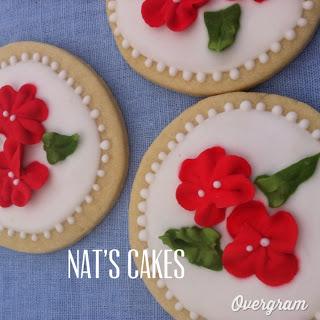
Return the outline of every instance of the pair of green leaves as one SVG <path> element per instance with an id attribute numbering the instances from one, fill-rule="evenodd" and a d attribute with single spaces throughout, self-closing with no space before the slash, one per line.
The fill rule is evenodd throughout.
<path id="1" fill-rule="evenodd" d="M 75 152 L 78 146 L 79 140 L 79 135 L 75 134 L 70 136 L 64 135 L 54 132 L 49 132 L 44 134 L 42 139 L 43 143 L 44 150 L 46 151 L 47 157 L 48 162 L 52 165 L 64 160 L 70 155 Z"/>
<path id="2" fill-rule="evenodd" d="M 219 11 L 211 12 L 204 12 L 204 18 L 207 29 L 208 30 L 209 40 L 208 48 L 213 51 L 220 52 L 226 49 L 232 45 L 235 41 L 238 32 L 240 27 L 241 8 L 239 4 L 235 4 L 231 6 Z"/>
<path id="3" fill-rule="evenodd" d="M 201 266 L 211 270 L 218 271 L 222 271 L 222 251 L 220 247 L 220 241 L 221 235 L 216 230 L 209 228 L 202 229 L 194 226 L 195 227 L 187 227 L 179 229 L 171 229 L 167 231 L 160 238 L 164 244 L 170 247 L 171 249 L 176 250 L 180 249 L 184 251 L 185 255 L 189 262 L 198 266 Z"/>
<path id="4" fill-rule="evenodd" d="M 273 208 L 277 208 L 283 205 L 289 198 L 297 189 L 300 185 L 312 177 L 317 167 L 318 162 L 320 157 L 320 152 L 318 154 L 305 158 L 298 162 L 272 175 L 263 175 L 256 178 L 255 183 L 259 188 L 267 197 L 269 202 L 269 206 Z"/>

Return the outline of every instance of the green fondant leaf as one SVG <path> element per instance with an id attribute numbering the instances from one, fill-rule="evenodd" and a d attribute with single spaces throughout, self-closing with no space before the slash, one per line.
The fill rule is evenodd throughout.
<path id="1" fill-rule="evenodd" d="M 220 241 L 221 235 L 216 230 L 208 228 L 203 229 L 196 227 L 186 227 L 179 229 L 170 229 L 162 236 L 160 238 L 164 244 L 170 247 L 171 249 L 176 250 L 180 249 L 184 251 L 186 257 L 190 263 L 216 271 L 222 271 L 222 251 L 220 247 Z"/>
<path id="2" fill-rule="evenodd" d="M 235 41 L 240 25 L 241 8 L 239 4 L 235 4 L 231 6 L 219 11 L 211 12 L 205 12 L 204 17 L 205 23 L 208 31 L 209 37 L 209 41 L 208 48 L 213 51 L 220 52 L 231 46 Z"/>
<path id="3" fill-rule="evenodd" d="M 289 198 L 297 189 L 300 185 L 312 177 L 317 167 L 318 162 L 320 158 L 320 153 L 304 159 L 270 176 L 266 175 L 263 175 L 256 178 L 255 183 L 259 188 L 267 197 L 269 202 L 269 206 L 273 208 L 277 208 L 283 205 Z"/>
<path id="4" fill-rule="evenodd" d="M 75 134 L 70 136 L 64 135 L 54 132 L 45 133 L 42 140 L 44 145 L 44 150 L 46 151 L 47 157 L 48 162 L 53 165 L 59 162 L 64 160 L 76 150 L 79 142 L 79 135 Z"/>

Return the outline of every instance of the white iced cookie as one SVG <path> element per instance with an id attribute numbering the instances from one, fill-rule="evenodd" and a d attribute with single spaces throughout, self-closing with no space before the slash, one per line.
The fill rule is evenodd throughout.
<path id="1" fill-rule="evenodd" d="M 19 42 L 0 48 L 1 67 L 0 72 L 0 120 L 1 142 L 0 160 L 1 164 L 0 181 L 1 185 L 0 198 L 0 245 L 19 251 L 38 253 L 49 252 L 63 248 L 77 241 L 98 224 L 113 205 L 121 189 L 127 171 L 127 154 L 126 133 L 121 116 L 112 96 L 99 77 L 80 60 L 61 49 L 45 44 L 30 42 Z"/>
<path id="2" fill-rule="evenodd" d="M 109 19 L 118 47 L 127 61 L 136 71 L 152 81 L 170 89 L 194 95 L 208 95 L 249 88 L 267 79 L 286 65 L 302 50 L 311 37 L 319 21 L 319 0 L 268 0 L 262 1 L 246 0 L 242 1 L 214 0 L 191 1 L 187 0 L 176 1 L 140 0 L 136 1 L 126 0 L 108 0 L 107 4 Z"/>
<path id="3" fill-rule="evenodd" d="M 317 192 L 320 181 L 320 114 L 307 105 L 284 97 L 254 93 L 232 93 L 209 98 L 188 109 L 164 129 L 144 156 L 133 186 L 129 213 L 130 221 L 131 246 L 140 253 L 136 261 L 139 271 L 142 266 L 141 254 L 143 249 L 158 253 L 164 250 L 184 248 L 186 257 L 178 259 L 185 269 L 184 279 L 154 279 L 143 278 L 149 289 L 163 307 L 176 319 L 239 320 L 243 319 L 308 320 L 318 316 L 320 308 L 318 289 L 320 282 L 319 270 L 320 260 L 318 245 L 320 238 L 318 227 L 320 223 L 319 209 L 320 201 Z M 168 266 L 170 275 L 181 267 L 172 259 L 173 264 Z M 159 265 L 164 266 L 163 254 Z"/>

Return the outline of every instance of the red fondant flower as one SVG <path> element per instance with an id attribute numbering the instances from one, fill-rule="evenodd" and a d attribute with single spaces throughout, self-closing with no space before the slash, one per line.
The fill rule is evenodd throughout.
<path id="1" fill-rule="evenodd" d="M 195 159 L 188 159 L 183 162 L 180 170 L 179 177 L 182 183 L 178 187 L 176 191 L 176 197 L 179 204 L 185 209 L 191 211 L 195 211 L 195 222 L 199 225 L 205 227 L 210 227 L 223 221 L 225 217 L 225 208 L 238 205 L 249 201 L 253 199 L 255 192 L 254 184 L 248 179 L 251 175 L 251 168 L 248 162 L 243 158 L 233 155 L 227 155 L 224 149 L 220 147 L 214 147 L 204 151 Z"/>
<path id="2" fill-rule="evenodd" d="M 251 201 L 236 208 L 231 214 L 227 220 L 227 228 L 234 241 L 225 248 L 223 255 L 223 264 L 226 270 L 233 275 L 240 278 L 245 278 L 254 275 L 261 281 L 270 286 L 278 286 L 291 282 L 299 270 L 299 264 L 294 252 L 298 236 L 298 226 L 293 216 L 289 212 L 282 211 L 270 216 L 262 203 L 257 201 Z"/>
<path id="3" fill-rule="evenodd" d="M 189 27 L 196 19 L 198 14 L 198 9 L 202 6 L 206 4 L 209 0 L 145 0 L 142 6 L 141 11 L 143 18 L 148 25 L 152 27 L 159 27 L 165 25 L 173 31 L 182 31 Z"/>
<path id="4" fill-rule="evenodd" d="M 0 132 L 4 134 L 9 138 L 23 144 L 35 144 L 40 142 L 45 131 L 42 122 L 46 120 L 48 116 L 48 110 L 45 102 L 35 97 L 36 93 L 36 87 L 30 84 L 25 84 L 20 88 L 18 92 L 8 85 L 1 88 L 0 91 Z"/>
<path id="5" fill-rule="evenodd" d="M 25 168 L 21 168 L 21 164 L 23 156 L 23 146 L 15 141 L 7 139 L 4 145 L 4 151 L 0 153 L 0 207 L 8 207 L 14 205 L 21 207 L 25 206 L 30 200 L 33 190 L 38 190 L 46 183 L 49 173 L 47 167 L 37 162 L 33 162 Z"/>

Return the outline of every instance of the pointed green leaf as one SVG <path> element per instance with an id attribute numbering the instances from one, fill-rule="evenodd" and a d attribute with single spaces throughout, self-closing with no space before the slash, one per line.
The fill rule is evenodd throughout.
<path id="1" fill-rule="evenodd" d="M 216 230 L 208 228 L 203 229 L 196 227 L 185 227 L 187 228 L 175 229 L 170 229 L 162 236 L 160 238 L 164 244 L 170 247 L 171 249 L 176 250 L 180 249 L 184 251 L 186 257 L 190 263 L 217 271 L 222 271 L 222 251 L 220 247 L 220 241 L 221 235 Z"/>
<path id="2" fill-rule="evenodd" d="M 208 48 L 213 51 L 220 52 L 231 46 L 235 41 L 240 26 L 241 8 L 239 4 L 235 4 L 231 6 L 219 11 L 211 12 L 204 12 L 204 18 L 207 29 L 208 30 L 209 40 Z"/>
<path id="3" fill-rule="evenodd" d="M 47 157 L 48 162 L 53 165 L 59 162 L 64 160 L 76 150 L 79 142 L 79 135 L 75 134 L 70 136 L 60 134 L 55 132 L 50 132 L 44 134 L 42 141 L 43 141 L 44 149 L 46 151 Z"/>
<path id="4" fill-rule="evenodd" d="M 300 185 L 312 177 L 317 167 L 318 162 L 320 157 L 320 153 L 309 157 L 308 157 L 278 172 L 270 176 L 266 175 L 263 175 L 256 178 L 255 183 L 259 188 L 267 197 L 269 202 L 269 206 L 273 208 L 277 208 L 283 205 L 297 189 Z"/>

